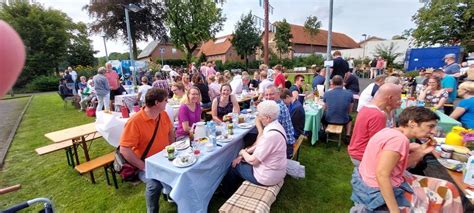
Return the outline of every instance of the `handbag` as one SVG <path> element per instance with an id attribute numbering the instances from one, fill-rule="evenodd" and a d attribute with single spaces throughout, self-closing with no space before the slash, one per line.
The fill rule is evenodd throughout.
<path id="1" fill-rule="evenodd" d="M 127 161 L 120 152 L 120 147 L 119 145 L 115 151 L 114 168 L 114 170 L 118 173 L 119 173 L 123 180 L 126 181 L 134 181 L 138 179 L 138 177 L 139 169 L 137 168 L 133 165 L 128 162 Z M 154 141 L 161 117 L 162 116 L 159 116 L 153 135 L 148 144 L 140 159 L 143 161 L 148 153 Z"/>
<path id="2" fill-rule="evenodd" d="M 92 103 L 90 106 L 86 108 L 86 116 L 91 117 L 95 117 L 96 108 L 92 106 L 94 105 Z"/>

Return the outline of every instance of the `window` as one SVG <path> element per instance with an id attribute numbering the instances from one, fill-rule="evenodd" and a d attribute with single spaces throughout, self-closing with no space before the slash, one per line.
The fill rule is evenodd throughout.
<path id="1" fill-rule="evenodd" d="M 172 54 L 176 54 L 177 51 L 176 48 L 172 48 Z"/>

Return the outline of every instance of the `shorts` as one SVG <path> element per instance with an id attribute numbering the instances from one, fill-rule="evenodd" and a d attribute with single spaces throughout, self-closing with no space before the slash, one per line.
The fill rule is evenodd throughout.
<path id="1" fill-rule="evenodd" d="M 115 96 L 120 95 L 122 94 L 119 89 L 115 90 L 110 90 L 110 100 L 114 100 L 115 98 Z"/>

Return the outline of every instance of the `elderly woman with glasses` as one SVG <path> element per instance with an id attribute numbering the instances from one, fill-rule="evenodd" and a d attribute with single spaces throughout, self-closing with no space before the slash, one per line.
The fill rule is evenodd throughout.
<path id="1" fill-rule="evenodd" d="M 238 157 L 233 160 L 231 167 L 223 181 L 223 190 L 227 196 L 234 192 L 244 179 L 256 185 L 271 186 L 280 183 L 284 178 L 286 174 L 287 161 L 286 156 L 286 143 L 285 130 L 278 121 L 280 108 L 275 101 L 268 100 L 260 103 L 257 107 L 257 114 L 256 123 L 258 134 L 257 140 L 254 145 L 248 148 L 240 150 Z"/>
<path id="2" fill-rule="evenodd" d="M 428 80 L 428 85 L 422 90 L 421 91 L 419 97 L 418 95 L 418 100 L 423 101 L 424 101 L 426 106 L 430 106 L 435 110 L 442 109 L 448 98 L 448 92 L 445 90 L 441 88 L 441 84 L 440 79 L 434 76 L 431 76 Z"/>
<path id="3" fill-rule="evenodd" d="M 470 129 L 474 129 L 474 82 L 464 82 L 459 85 L 458 94 L 463 98 L 455 109 L 451 114 L 450 117 L 457 119 L 461 122 L 463 126 Z"/>

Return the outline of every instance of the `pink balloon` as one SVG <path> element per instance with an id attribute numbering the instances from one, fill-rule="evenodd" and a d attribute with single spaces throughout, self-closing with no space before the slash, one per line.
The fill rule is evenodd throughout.
<path id="1" fill-rule="evenodd" d="M 20 37 L 16 31 L 8 24 L 0 19 L 0 85 L 0 98 L 4 95 L 9 91 L 16 81 L 24 65 L 25 61 L 25 47 Z"/>

